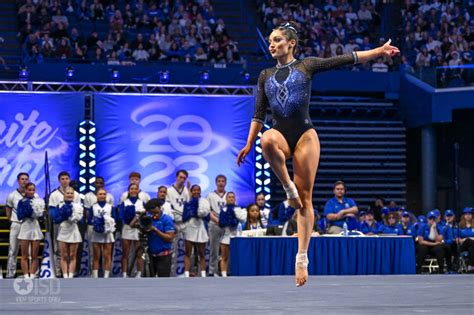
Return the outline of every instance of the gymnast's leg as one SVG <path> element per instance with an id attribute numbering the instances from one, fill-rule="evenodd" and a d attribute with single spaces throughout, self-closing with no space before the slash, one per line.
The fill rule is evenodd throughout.
<path id="1" fill-rule="evenodd" d="M 273 171 L 282 184 L 287 194 L 289 205 L 297 210 L 303 206 L 297 192 L 295 185 L 291 180 L 285 162 L 291 155 L 291 151 L 287 142 L 281 133 L 274 129 L 268 129 L 263 135 L 261 139 L 262 150 L 265 159 L 270 165 Z"/>
<path id="2" fill-rule="evenodd" d="M 312 195 L 313 187 L 319 162 L 320 152 L 320 145 L 318 137 L 314 129 L 310 129 L 303 134 L 297 143 L 293 158 L 294 180 L 303 205 L 297 217 L 298 235 L 298 253 L 296 259 L 295 278 L 297 286 L 303 286 L 307 280 L 308 276 L 307 266 L 308 262 L 307 257 L 307 252 L 314 223 L 314 215 L 312 201 Z"/>

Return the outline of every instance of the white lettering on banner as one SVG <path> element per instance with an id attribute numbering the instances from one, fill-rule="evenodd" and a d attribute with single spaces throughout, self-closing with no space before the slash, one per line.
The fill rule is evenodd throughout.
<path id="1" fill-rule="evenodd" d="M 47 232 L 45 234 L 43 251 L 42 256 L 39 275 L 40 278 L 55 278 L 54 270 L 54 263 L 52 258 L 51 260 L 51 257 L 53 253 L 51 246 L 51 239 L 50 234 L 51 233 Z"/>
<path id="2" fill-rule="evenodd" d="M 56 135 L 60 128 L 54 128 L 45 121 L 37 121 L 41 114 L 36 110 L 32 110 L 26 118 L 24 114 L 20 112 L 15 114 L 13 121 L 0 120 L 0 146 L 4 153 L 0 159 L 0 186 L 5 184 L 12 188 L 16 185 L 16 177 L 19 172 L 28 172 L 30 175 L 30 181 L 39 184 L 44 180 L 43 168 L 44 164 L 44 150 L 48 149 L 50 160 L 60 156 L 67 151 L 69 146 L 64 140 Z M 59 143 L 53 148 L 49 147 L 52 141 Z M 50 170 L 54 169 L 51 166 Z"/>
<path id="3" fill-rule="evenodd" d="M 25 121 L 23 113 L 16 113 L 15 118 L 16 122 L 14 122 L 7 128 L 6 122 L 0 119 L 0 145 L 4 143 L 9 148 L 13 147 L 15 144 L 20 147 L 24 147 L 29 143 L 33 148 L 38 149 L 44 148 L 52 139 L 58 131 L 57 127 L 54 131 L 45 121 L 36 124 L 36 120 L 39 116 L 39 111 L 33 110 Z M 33 126 L 36 126 L 30 134 L 29 138 L 25 138 L 29 131 Z M 41 143 L 37 143 L 42 139 L 48 137 Z M 15 137 L 15 133 L 19 130 L 21 131 Z M 21 130 L 18 123 L 20 123 L 23 127 Z M 4 134 L 5 129 L 8 131 Z"/>
<path id="4" fill-rule="evenodd" d="M 176 170 L 184 166 L 188 170 L 190 177 L 196 178 L 203 191 L 209 187 L 211 181 L 206 174 L 209 166 L 208 160 L 205 157 L 213 155 L 224 150 L 230 146 L 228 139 L 213 132 L 211 125 L 205 118 L 195 115 L 184 115 L 174 118 L 164 115 L 152 113 L 146 116 L 145 112 L 157 110 L 154 104 L 147 104 L 133 111 L 130 117 L 133 122 L 143 127 L 149 127 L 153 125 L 152 131 L 146 133 L 143 137 L 138 146 L 138 152 L 151 153 L 139 161 L 140 166 L 144 168 L 149 167 L 153 167 L 153 172 L 142 171 L 147 175 L 142 178 L 141 185 L 142 189 L 146 191 L 155 191 L 156 187 L 163 184 L 162 180 L 175 173 Z M 180 153 L 178 157 L 174 159 L 169 156 L 170 152 Z M 192 132 L 182 127 L 185 126 L 195 126 Z M 195 143 L 190 144 L 183 141 L 185 139 L 190 139 L 195 140 Z M 169 141 L 169 144 L 158 144 L 159 141 Z"/>

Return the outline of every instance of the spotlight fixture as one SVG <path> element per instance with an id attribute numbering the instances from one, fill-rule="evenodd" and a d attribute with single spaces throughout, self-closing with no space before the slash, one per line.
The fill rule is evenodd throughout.
<path id="1" fill-rule="evenodd" d="M 29 76 L 29 72 L 27 66 L 23 65 L 21 65 L 19 71 L 19 80 L 23 81 L 27 81 Z"/>
<path id="2" fill-rule="evenodd" d="M 208 82 L 210 75 L 208 71 L 206 70 L 204 70 L 200 72 L 200 81 L 201 83 L 205 83 Z"/>
<path id="3" fill-rule="evenodd" d="M 120 73 L 118 69 L 114 68 L 112 70 L 111 77 L 113 82 L 114 80 L 114 82 L 119 80 L 120 76 Z"/>
<path id="4" fill-rule="evenodd" d="M 170 77 L 170 72 L 168 70 L 164 70 L 159 72 L 159 81 L 161 84 L 165 84 L 169 83 Z"/>
<path id="5" fill-rule="evenodd" d="M 244 71 L 242 75 L 245 82 L 248 82 L 250 79 L 250 73 L 246 71 Z"/>
<path id="6" fill-rule="evenodd" d="M 72 67 L 67 67 L 66 70 L 66 78 L 69 79 L 73 77 L 75 72 L 74 68 Z"/>

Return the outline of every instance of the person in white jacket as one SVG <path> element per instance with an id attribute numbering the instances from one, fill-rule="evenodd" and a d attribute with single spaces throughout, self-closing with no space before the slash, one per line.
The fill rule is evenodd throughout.
<path id="1" fill-rule="evenodd" d="M 185 203 L 183 209 L 183 222 L 185 223 L 186 227 L 184 231 L 185 247 L 185 255 L 184 259 L 185 271 L 185 277 L 189 277 L 189 272 L 191 265 L 191 256 L 193 248 L 196 246 L 198 251 L 201 277 L 206 277 L 206 269 L 205 246 L 209 239 L 206 226 L 209 220 L 210 209 L 210 205 L 207 199 L 201 197 L 201 187 L 198 185 L 192 185 L 190 195 L 190 201 Z"/>
<path id="2" fill-rule="evenodd" d="M 220 266 L 221 268 L 221 273 L 222 277 L 227 277 L 227 272 L 229 255 L 230 251 L 230 238 L 237 235 L 237 229 L 238 225 L 246 221 L 247 217 L 247 213 L 246 210 L 241 208 L 236 205 L 236 198 L 234 192 L 228 192 L 226 198 L 226 206 L 222 208 L 219 217 L 219 226 L 225 230 L 220 242 L 221 256 Z"/>
<path id="3" fill-rule="evenodd" d="M 38 219 L 42 217 L 45 209 L 45 205 L 43 199 L 36 197 L 36 187 L 32 182 L 25 185 L 25 197 L 18 202 L 17 209 L 17 219 L 21 222 L 20 231 L 18 235 L 18 240 L 20 241 L 21 253 L 21 269 L 26 279 L 35 277 L 38 269 L 38 256 L 40 241 L 44 237 L 39 224 Z M 31 266 L 29 266 L 28 259 L 31 254 Z"/>
<path id="4" fill-rule="evenodd" d="M 63 278 L 73 278 L 75 270 L 76 264 L 77 251 L 80 243 L 82 243 L 82 238 L 77 223 L 83 219 L 83 206 L 78 202 L 74 202 L 75 192 L 72 187 L 67 187 L 64 192 L 64 200 L 62 201 L 55 207 L 50 208 L 54 222 L 59 225 L 56 240 L 58 241 L 61 257 L 60 261 Z"/>

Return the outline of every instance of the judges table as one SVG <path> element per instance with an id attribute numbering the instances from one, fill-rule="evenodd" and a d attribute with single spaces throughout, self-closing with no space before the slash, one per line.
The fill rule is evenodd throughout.
<path id="1" fill-rule="evenodd" d="M 308 251 L 309 263 L 308 270 L 310 275 L 361 275 L 416 274 L 416 268 L 414 242 L 411 237 L 401 236 L 319 236 L 311 238 Z M 297 237 L 233 237 L 230 243 L 230 261 L 231 275 L 236 276 L 288 275 L 294 275 L 296 253 L 297 253 Z"/>

